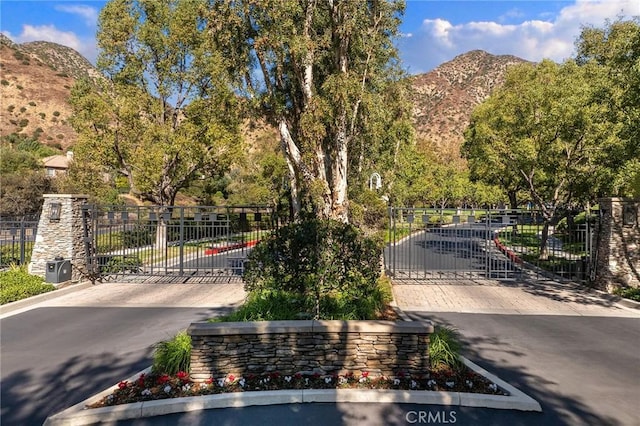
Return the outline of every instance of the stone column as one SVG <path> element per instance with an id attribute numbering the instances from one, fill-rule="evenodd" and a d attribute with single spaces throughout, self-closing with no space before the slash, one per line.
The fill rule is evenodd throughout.
<path id="1" fill-rule="evenodd" d="M 617 286 L 627 286 L 640 287 L 640 200 L 635 200 L 619 198 L 606 198 L 599 200 L 601 215 L 601 223 L 598 237 L 597 260 L 597 274 L 596 281 L 599 287 L 610 291 Z"/>
<path id="2" fill-rule="evenodd" d="M 83 237 L 82 206 L 87 203 L 88 196 L 75 194 L 44 194 L 44 201 L 30 263 L 28 268 L 30 273 L 44 277 L 46 272 L 46 263 L 60 257 L 66 260 L 71 260 L 72 268 L 72 281 L 77 281 L 81 278 L 80 271 L 84 269 L 85 261 L 85 246 Z M 60 213 L 55 217 L 51 214 L 56 212 Z"/>

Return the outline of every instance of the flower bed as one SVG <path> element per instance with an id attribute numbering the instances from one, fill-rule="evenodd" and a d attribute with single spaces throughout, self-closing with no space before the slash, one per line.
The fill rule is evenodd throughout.
<path id="1" fill-rule="evenodd" d="M 394 377 L 372 377 L 365 371 L 359 376 L 348 374 L 343 376 L 333 375 L 329 376 L 296 374 L 292 375 L 283 375 L 277 372 L 260 375 L 248 375 L 244 377 L 236 377 L 232 375 L 223 375 L 212 377 L 204 383 L 194 383 L 186 372 L 180 372 L 173 376 L 152 373 L 147 375 L 142 374 L 134 381 L 121 381 L 114 392 L 86 407 L 96 408 L 136 402 L 227 393 L 295 389 L 381 389 L 465 392 L 498 395 L 508 395 L 508 393 L 486 378 L 467 368 L 456 370 L 442 367 L 419 376 L 410 376 L 400 372 Z"/>

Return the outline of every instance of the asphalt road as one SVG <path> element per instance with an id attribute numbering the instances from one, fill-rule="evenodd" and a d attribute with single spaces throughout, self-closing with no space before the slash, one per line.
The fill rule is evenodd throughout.
<path id="1" fill-rule="evenodd" d="M 229 312 L 229 308 L 116 307 L 83 306 L 79 307 L 45 307 L 27 311 L 1 320 L 1 360 L 0 421 L 3 426 L 41 425 L 47 417 L 87 398 L 151 365 L 152 345 L 170 337 L 196 320 L 210 318 L 225 312 Z"/>

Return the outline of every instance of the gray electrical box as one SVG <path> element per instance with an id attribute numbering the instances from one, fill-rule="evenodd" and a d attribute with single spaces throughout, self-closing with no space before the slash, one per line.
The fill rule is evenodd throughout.
<path id="1" fill-rule="evenodd" d="M 71 280 L 71 264 L 70 260 L 57 259 L 46 263 L 45 281 L 49 283 L 62 283 Z"/>

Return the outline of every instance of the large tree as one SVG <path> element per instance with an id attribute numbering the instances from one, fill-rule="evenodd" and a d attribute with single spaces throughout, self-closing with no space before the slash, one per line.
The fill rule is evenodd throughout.
<path id="1" fill-rule="evenodd" d="M 613 187 L 611 195 L 633 195 L 640 198 L 640 18 L 610 22 L 603 28 L 585 27 L 576 43 L 578 63 L 585 65 L 595 65 L 602 70 L 604 77 L 597 83 L 599 87 L 599 97 L 595 100 L 606 107 L 608 119 L 616 125 L 616 135 L 619 139 L 618 143 L 611 144 L 605 164 L 611 169 Z"/>
<path id="2" fill-rule="evenodd" d="M 597 86 L 592 83 L 600 78 L 599 70 L 589 66 L 580 66 L 571 61 L 559 65 L 546 60 L 537 65 L 525 64 L 515 66 L 508 72 L 504 86 L 497 91 L 473 112 L 470 126 L 467 130 L 463 151 L 469 160 L 472 172 L 481 177 L 486 176 L 487 183 L 495 183 L 496 174 L 503 174 L 511 179 L 516 179 L 525 186 L 532 200 L 542 213 L 545 219 L 541 243 L 541 257 L 547 256 L 546 243 L 549 226 L 557 220 L 563 209 L 571 207 L 574 203 L 595 198 L 603 184 L 601 162 L 607 145 L 612 142 L 610 125 L 603 116 L 603 106 L 593 102 Z M 489 164 L 494 172 L 485 174 L 479 172 Z"/>
<path id="3" fill-rule="evenodd" d="M 97 37 L 100 50 L 97 65 L 107 78 L 102 87 L 96 88 L 83 81 L 74 88 L 71 99 L 74 110 L 73 123 L 80 136 L 76 153 L 78 162 L 96 165 L 95 170 L 121 173 L 127 177 L 133 195 L 161 206 L 173 206 L 177 193 L 197 179 L 210 178 L 225 170 L 239 149 L 237 98 L 227 77 L 227 66 L 223 55 L 211 42 L 204 29 L 207 25 L 203 18 L 206 0 L 170 1 L 144 0 L 112 0 L 101 10 Z"/>
<path id="4" fill-rule="evenodd" d="M 400 78 L 396 49 L 392 42 L 397 33 L 404 5 L 401 1 L 372 0 L 364 2 L 341 0 L 241 0 L 230 2 L 226 0 L 210 0 L 207 32 L 229 59 L 235 69 L 229 71 L 236 75 L 237 91 L 251 101 L 257 112 L 278 129 L 289 172 L 294 214 L 308 208 L 318 217 L 348 221 L 348 187 L 349 161 L 364 170 L 363 153 L 367 144 L 376 144 L 381 141 L 363 139 L 380 123 L 376 115 L 364 112 L 386 107 L 392 110 L 396 107 L 389 103 L 388 86 Z"/>

